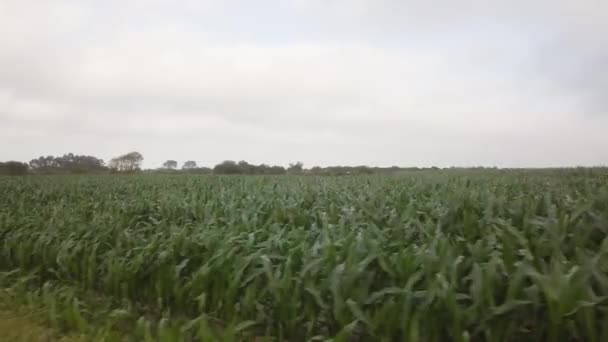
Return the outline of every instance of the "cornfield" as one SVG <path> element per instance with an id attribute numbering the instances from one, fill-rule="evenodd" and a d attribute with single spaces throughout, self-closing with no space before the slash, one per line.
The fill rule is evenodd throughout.
<path id="1" fill-rule="evenodd" d="M 604 171 L 585 172 L 513 171 L 458 172 L 454 171 L 431 171 L 392 176 L 354 176 L 336 177 L 280 176 L 275 177 L 158 175 L 107 176 L 46 176 L 0 178 L 0 280 L 2 301 L 41 310 L 49 324 L 61 330 L 80 333 L 95 341 L 608 341 L 608 176 Z"/>

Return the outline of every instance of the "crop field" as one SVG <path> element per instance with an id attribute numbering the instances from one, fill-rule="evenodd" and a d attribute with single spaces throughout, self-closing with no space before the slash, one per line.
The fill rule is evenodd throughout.
<path id="1" fill-rule="evenodd" d="M 125 341 L 608 341 L 608 173 L 603 169 L 589 170 L 522 171 L 428 171 L 389 175 L 329 177 L 299 176 L 194 176 L 187 175 L 75 176 L 0 177 L 0 300 L 6 305 L 36 311 L 53 329 L 93 340 Z"/>

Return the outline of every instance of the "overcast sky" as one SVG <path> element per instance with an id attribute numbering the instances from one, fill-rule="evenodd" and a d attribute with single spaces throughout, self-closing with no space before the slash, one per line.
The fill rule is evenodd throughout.
<path id="1" fill-rule="evenodd" d="M 119 0 L 0 0 L 0 160 L 29 160 L 40 155 L 91 154 L 105 159 L 134 150 L 144 154 L 146 167 L 159 167 L 165 159 L 195 160 L 201 165 L 212 165 L 226 159 L 283 165 L 300 159 L 306 166 L 337 164 L 353 165 L 450 166 L 563 166 L 608 164 L 608 0 L 449 1 L 427 0 L 225 0 L 221 1 Z"/>

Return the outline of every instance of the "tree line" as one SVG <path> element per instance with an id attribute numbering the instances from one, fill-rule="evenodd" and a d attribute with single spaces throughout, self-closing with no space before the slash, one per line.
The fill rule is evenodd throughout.
<path id="1" fill-rule="evenodd" d="M 102 159 L 88 155 L 78 155 L 70 153 L 59 156 L 41 156 L 26 163 L 16 161 L 0 162 L 0 175 L 49 174 L 74 174 L 97 173 L 134 173 L 138 172 L 153 173 L 172 173 L 242 175 L 273 175 L 296 174 L 331 175 L 390 173 L 407 170 L 423 170 L 418 168 L 386 167 L 351 166 L 336 166 L 322 167 L 316 166 L 306 170 L 301 162 L 291 163 L 288 167 L 262 164 L 258 165 L 251 164 L 243 160 L 238 162 L 230 160 L 223 161 L 212 168 L 200 166 L 193 160 L 184 161 L 180 169 L 178 162 L 174 160 L 167 160 L 157 169 L 142 170 L 141 166 L 144 158 L 141 153 L 134 151 L 113 158 L 106 164 Z"/>
<path id="2" fill-rule="evenodd" d="M 72 153 L 65 154 L 62 156 L 55 156 L 49 155 L 45 156 L 41 156 L 26 163 L 16 161 L 0 162 L 0 174 L 9 175 L 21 175 L 30 173 L 35 174 L 71 174 L 94 173 L 121 172 L 127 173 L 140 171 L 143 158 L 140 152 L 131 152 L 112 159 L 107 165 L 102 159 L 88 155 L 76 155 Z"/>

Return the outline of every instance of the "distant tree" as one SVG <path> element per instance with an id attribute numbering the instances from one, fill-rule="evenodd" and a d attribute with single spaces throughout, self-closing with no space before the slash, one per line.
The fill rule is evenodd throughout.
<path id="1" fill-rule="evenodd" d="M 16 161 L 9 161 L 5 162 L 0 162 L 0 174 L 5 175 L 24 175 L 28 173 L 28 164 Z"/>
<path id="2" fill-rule="evenodd" d="M 301 173 L 303 170 L 303 163 L 298 161 L 296 164 L 290 163 L 288 168 L 287 171 L 289 173 Z"/>
<path id="3" fill-rule="evenodd" d="M 216 165 L 213 170 L 213 173 L 218 174 L 238 174 L 242 173 L 240 168 L 238 164 L 234 161 L 228 160 Z"/>
<path id="4" fill-rule="evenodd" d="M 190 161 L 187 161 L 183 164 L 182 169 L 195 169 L 197 168 L 197 164 L 196 161 L 188 160 Z"/>
<path id="5" fill-rule="evenodd" d="M 165 169 L 176 169 L 178 165 L 177 161 L 173 160 L 168 160 L 162 164 Z"/>
<path id="6" fill-rule="evenodd" d="M 373 170 L 370 168 L 366 166 L 362 165 L 363 166 L 357 166 L 352 168 L 352 173 L 355 174 L 373 174 Z"/>
<path id="7" fill-rule="evenodd" d="M 187 169 L 183 169 L 185 173 L 186 172 L 192 174 L 212 174 L 213 172 L 214 171 L 210 168 L 206 167 L 197 167 L 195 168 Z"/>
<path id="8" fill-rule="evenodd" d="M 95 157 L 86 155 L 75 155 L 70 153 L 56 159 L 61 169 L 73 173 L 82 173 L 98 171 L 102 171 L 106 169 L 104 161 Z"/>
<path id="9" fill-rule="evenodd" d="M 285 168 L 282 166 L 274 166 L 270 167 L 270 174 L 277 175 L 285 174 L 286 172 Z"/>
<path id="10" fill-rule="evenodd" d="M 37 170 L 45 170 L 59 167 L 59 165 L 55 157 L 48 155 L 50 156 L 42 156 L 37 159 L 34 159 L 29 162 L 29 165 L 32 169 Z"/>
<path id="11" fill-rule="evenodd" d="M 71 152 L 60 157 L 48 156 L 42 156 L 36 159 L 31 160 L 29 163 L 30 168 L 35 172 L 40 173 L 59 173 L 63 172 L 76 173 L 95 172 L 104 171 L 107 169 L 103 160 L 93 156 L 83 155 L 75 155 Z"/>
<path id="12" fill-rule="evenodd" d="M 254 173 L 257 174 L 264 175 L 269 174 L 273 174 L 273 170 L 271 166 L 265 164 L 261 164 L 257 166 L 254 166 Z"/>
<path id="13" fill-rule="evenodd" d="M 120 172 L 135 172 L 141 170 L 141 162 L 143 161 L 143 157 L 141 153 L 134 151 L 118 157 L 114 158 L 110 161 L 110 167 L 113 171 Z"/>
<path id="14" fill-rule="evenodd" d="M 241 174 L 253 174 L 257 173 L 256 170 L 257 167 L 254 165 L 252 165 L 247 162 L 243 160 L 241 161 L 239 161 L 238 166 Z"/>
<path id="15" fill-rule="evenodd" d="M 243 160 L 237 163 L 229 160 L 230 161 L 225 161 L 215 166 L 212 173 L 219 174 L 239 174 L 262 175 L 278 175 L 286 173 L 286 169 L 281 166 L 271 166 L 264 164 L 257 165 L 251 164 Z"/>

